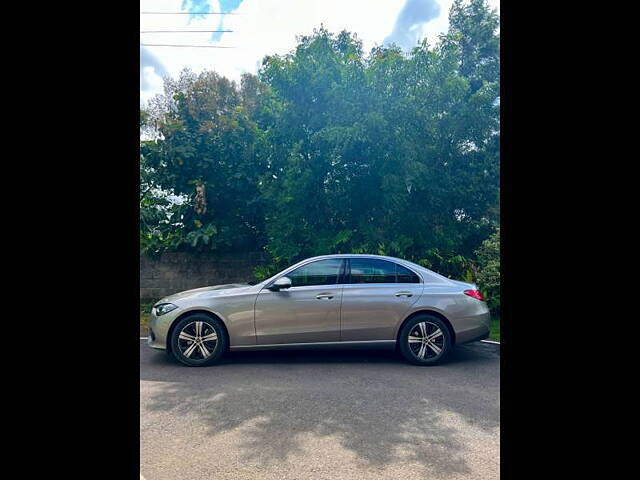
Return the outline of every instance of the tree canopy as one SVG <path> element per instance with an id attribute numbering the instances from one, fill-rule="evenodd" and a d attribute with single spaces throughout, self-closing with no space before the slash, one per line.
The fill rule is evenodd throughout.
<path id="1" fill-rule="evenodd" d="M 141 180 L 146 196 L 141 196 L 141 250 L 148 253 L 166 250 L 267 250 L 276 268 L 312 255 L 332 253 L 377 253 L 404 257 L 450 275 L 471 276 L 475 251 L 499 224 L 499 18 L 483 0 L 455 1 L 449 15 L 450 28 L 433 47 L 425 41 L 407 53 L 393 45 L 374 48 L 366 55 L 356 34 L 344 31 L 334 35 L 321 26 L 312 35 L 299 37 L 296 49 L 285 55 L 266 56 L 257 75 L 244 74 L 239 85 L 211 71 L 195 74 L 187 70 L 178 79 L 165 81 L 165 93 L 154 99 L 141 115 L 141 125 L 152 137 L 141 142 Z"/>

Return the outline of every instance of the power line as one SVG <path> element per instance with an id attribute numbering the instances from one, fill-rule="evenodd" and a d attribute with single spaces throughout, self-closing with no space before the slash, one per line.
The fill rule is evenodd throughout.
<path id="1" fill-rule="evenodd" d="M 147 12 L 140 12 L 141 15 L 163 15 L 161 14 L 170 15 L 239 15 L 239 13 L 229 12 L 151 12 L 145 11 Z"/>
<path id="2" fill-rule="evenodd" d="M 237 47 L 227 46 L 203 45 L 188 45 L 166 44 L 142 44 L 142 43 L 139 45 L 144 46 L 154 46 L 175 47 L 183 47 L 204 48 L 222 48 L 227 49 L 231 48 L 235 48 Z"/>
<path id="3" fill-rule="evenodd" d="M 216 33 L 233 32 L 233 30 L 149 30 L 145 31 L 140 31 L 140 33 Z"/>

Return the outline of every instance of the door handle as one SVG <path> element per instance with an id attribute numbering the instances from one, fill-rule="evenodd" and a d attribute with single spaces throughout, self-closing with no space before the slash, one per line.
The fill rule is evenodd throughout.
<path id="1" fill-rule="evenodd" d="M 405 296 L 410 297 L 414 294 L 408 291 L 400 291 L 395 294 L 396 297 Z"/>
<path id="2" fill-rule="evenodd" d="M 320 294 L 316 296 L 317 299 L 321 299 L 325 298 L 330 300 L 331 299 L 335 296 L 332 294 Z"/>

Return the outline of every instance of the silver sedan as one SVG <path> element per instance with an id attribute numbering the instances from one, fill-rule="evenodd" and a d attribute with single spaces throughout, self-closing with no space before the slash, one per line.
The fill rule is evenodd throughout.
<path id="1" fill-rule="evenodd" d="M 165 350 L 182 363 L 191 366 L 209 365 L 217 362 L 226 351 L 299 348 L 336 348 L 377 347 L 397 349 L 409 362 L 419 365 L 432 365 L 443 359 L 455 345 L 485 338 L 489 335 L 490 316 L 486 303 L 475 285 L 450 279 L 411 262 L 397 258 L 372 255 L 340 254 L 306 259 L 255 285 L 233 284 L 200 288 L 179 293 L 164 298 L 154 305 L 151 315 L 148 344 L 153 348 Z"/>

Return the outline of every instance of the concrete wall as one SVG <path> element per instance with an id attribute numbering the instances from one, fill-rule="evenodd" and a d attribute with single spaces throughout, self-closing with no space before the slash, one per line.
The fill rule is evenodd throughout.
<path id="1" fill-rule="evenodd" d="M 210 254 L 167 253 L 157 257 L 140 256 L 140 298 L 147 301 L 160 299 L 164 296 L 184 290 L 211 285 L 239 282 L 245 282 L 253 278 L 253 267 L 265 264 L 265 256 L 260 253 L 251 253 L 216 255 Z"/>

